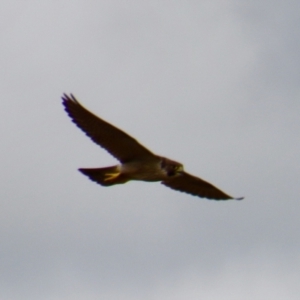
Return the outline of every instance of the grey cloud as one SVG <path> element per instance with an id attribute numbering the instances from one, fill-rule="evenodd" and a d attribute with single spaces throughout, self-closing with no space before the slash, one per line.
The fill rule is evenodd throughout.
<path id="1" fill-rule="evenodd" d="M 3 1 L 0 15 L 1 29 L 1 83 L 2 97 L 0 117 L 1 157 L 2 172 L 0 190 L 0 298 L 7 299 L 171 299 L 299 299 L 299 293 L 299 229 L 298 109 L 298 35 L 297 2 L 257 2 L 185 1 L 154 1 L 147 3 L 136 1 L 78 1 L 58 3 L 52 1 L 17 3 Z M 95 167 L 115 163 L 114 159 L 84 136 L 69 120 L 60 102 L 62 92 L 73 92 L 87 108 L 130 133 L 155 152 L 183 162 L 188 171 L 216 184 L 233 195 L 247 197 L 241 202 L 212 202 L 172 191 L 160 185 L 134 182 L 113 188 L 103 188 L 87 180 L 76 171 L 78 167 Z"/>

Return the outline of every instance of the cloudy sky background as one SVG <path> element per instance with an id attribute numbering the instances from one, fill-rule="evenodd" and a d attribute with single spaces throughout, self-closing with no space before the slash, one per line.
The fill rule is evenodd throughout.
<path id="1" fill-rule="evenodd" d="M 300 299 L 299 171 L 300 45 L 300 6 L 298 1 L 191 1 L 117 1 L 70 0 L 62 1 L 14 1 L 2 0 L 0 6 L 0 80 L 1 94 L 0 127 L 1 146 L 0 221 L 0 299 L 21 300 L 146 299 L 263 300 Z M 63 92 L 72 93 L 90 110 L 126 131 L 155 152 L 184 163 L 186 170 L 216 185 L 233 196 L 246 196 L 244 201 L 210 201 L 174 191 L 156 183 L 133 182 L 110 188 L 100 187 L 77 172 L 77 167 L 99 167 L 117 163 L 108 153 L 91 142 L 69 119 L 62 107 L 60 97 Z"/>

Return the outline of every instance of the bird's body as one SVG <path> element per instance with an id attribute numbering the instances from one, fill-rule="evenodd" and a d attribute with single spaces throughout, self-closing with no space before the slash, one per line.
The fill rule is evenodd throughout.
<path id="1" fill-rule="evenodd" d="M 162 157 L 157 156 L 150 159 L 145 159 L 141 165 L 140 162 L 131 162 L 121 165 L 121 173 L 128 174 L 132 174 L 131 177 L 134 180 L 139 180 L 146 181 L 150 182 L 161 181 L 168 179 L 170 175 L 169 172 L 173 170 L 168 170 L 168 167 L 171 162 L 174 169 L 175 167 L 182 168 L 181 164 Z M 168 161 L 168 165 L 164 162 Z"/>
<path id="2" fill-rule="evenodd" d="M 174 161 L 162 157 L 156 156 L 158 157 L 152 157 L 139 161 L 130 161 L 123 164 L 113 166 L 104 168 L 90 169 L 79 169 L 82 173 L 88 176 L 93 180 L 93 178 L 97 172 L 99 173 L 105 172 L 103 180 L 97 179 L 99 184 L 106 186 L 108 185 L 121 184 L 131 180 L 154 182 L 167 180 L 173 171 L 173 176 L 176 176 L 174 169 L 175 166 L 178 166 L 178 168 L 182 168 L 182 165 Z M 165 163 L 169 161 L 169 164 Z"/>
<path id="3" fill-rule="evenodd" d="M 130 173 L 131 178 L 134 180 L 139 180 L 151 182 L 163 180 L 164 174 L 163 170 L 160 167 L 160 160 L 155 157 L 154 159 L 148 159 L 150 160 L 145 159 L 142 165 L 138 162 L 133 161 L 133 162 L 124 163 L 121 167 L 121 173 L 125 175 Z"/>
<path id="4" fill-rule="evenodd" d="M 75 124 L 80 128 L 96 143 L 105 149 L 121 162 L 119 165 L 109 167 L 88 169 L 84 168 L 79 169 L 80 172 L 87 176 L 92 180 L 103 186 L 108 186 L 125 183 L 131 180 L 136 180 L 152 182 L 159 181 L 170 188 L 201 197 L 205 197 L 209 199 L 221 200 L 234 199 L 240 200 L 243 198 L 233 198 L 215 187 L 209 183 L 201 179 L 184 172 L 182 164 L 164 157 L 159 156 L 154 154 L 126 133 L 96 116 L 83 107 L 75 98 L 72 94 L 69 96 L 65 94 L 62 98 L 65 109 Z"/>

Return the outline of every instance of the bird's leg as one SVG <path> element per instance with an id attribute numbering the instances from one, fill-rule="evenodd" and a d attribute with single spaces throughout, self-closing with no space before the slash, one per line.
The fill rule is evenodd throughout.
<path id="1" fill-rule="evenodd" d="M 116 179 L 120 174 L 120 172 L 116 172 L 114 173 L 107 173 L 106 172 L 104 181 L 110 181 Z"/>

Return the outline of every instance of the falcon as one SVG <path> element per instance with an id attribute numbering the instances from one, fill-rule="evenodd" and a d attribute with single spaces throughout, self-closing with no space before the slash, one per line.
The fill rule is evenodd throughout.
<path id="1" fill-rule="evenodd" d="M 242 200 L 244 197 L 234 198 L 225 193 L 211 184 L 199 178 L 185 172 L 182 164 L 167 158 L 156 155 L 142 145 L 135 139 L 123 131 L 103 120 L 84 108 L 72 94 L 63 94 L 62 99 L 65 110 L 76 125 L 89 137 L 97 144 L 106 150 L 120 162 L 118 165 L 100 168 L 80 168 L 79 171 L 93 181 L 103 186 L 110 186 L 118 184 L 123 184 L 131 180 L 135 180 L 151 182 L 155 182 L 159 181 L 164 185 L 172 189 L 200 197 L 217 200 L 227 200 L 229 199 Z"/>

